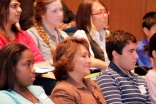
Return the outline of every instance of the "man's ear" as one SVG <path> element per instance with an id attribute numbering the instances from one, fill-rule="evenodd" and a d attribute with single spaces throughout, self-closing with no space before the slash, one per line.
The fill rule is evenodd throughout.
<path id="1" fill-rule="evenodd" d="M 150 34 L 149 33 L 149 30 L 145 27 L 144 26 L 143 31 L 145 34 L 146 35 Z"/>
<path id="2" fill-rule="evenodd" d="M 114 59 L 118 59 L 119 58 L 119 54 L 114 50 L 113 49 L 112 54 Z"/>

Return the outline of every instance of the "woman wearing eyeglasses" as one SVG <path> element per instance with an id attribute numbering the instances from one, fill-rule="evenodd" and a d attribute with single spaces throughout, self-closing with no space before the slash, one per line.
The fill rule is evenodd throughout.
<path id="1" fill-rule="evenodd" d="M 107 36 L 107 34 L 105 28 L 107 28 L 108 24 L 108 18 L 109 12 L 105 7 L 103 2 L 101 1 L 103 0 L 84 0 L 80 5 L 77 12 L 76 16 L 76 20 L 77 28 L 78 29 L 74 35 L 75 36 L 79 38 L 85 38 L 89 43 L 90 47 L 89 47 L 91 54 L 92 66 L 90 66 L 96 68 L 105 69 L 106 68 L 109 62 L 105 49 L 105 40 Z"/>

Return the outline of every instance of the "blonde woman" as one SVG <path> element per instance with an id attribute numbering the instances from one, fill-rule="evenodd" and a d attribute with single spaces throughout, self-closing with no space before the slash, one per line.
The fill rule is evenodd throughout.
<path id="1" fill-rule="evenodd" d="M 62 40 L 68 36 L 66 33 L 58 29 L 57 26 L 62 22 L 63 16 L 63 12 L 62 5 L 60 0 L 36 0 L 34 4 L 34 27 L 31 28 L 27 30 L 30 35 L 31 35 L 41 52 L 45 60 L 51 64 L 53 64 L 52 57 L 52 55 L 58 43 Z"/>

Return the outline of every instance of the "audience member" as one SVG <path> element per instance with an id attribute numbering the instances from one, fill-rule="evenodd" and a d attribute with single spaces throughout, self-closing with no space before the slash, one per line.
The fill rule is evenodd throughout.
<path id="1" fill-rule="evenodd" d="M 85 76 L 89 74 L 90 74 L 90 70 L 91 62 L 90 58 L 89 47 L 88 43 L 85 39 L 81 38 L 79 39 L 75 37 L 69 37 L 59 43 L 58 47 L 57 47 L 53 57 L 55 69 L 54 73 L 56 78 L 59 82 L 58 83 L 52 92 L 50 96 L 51 99 L 57 104 L 106 104 L 105 100 L 99 87 L 95 82 L 88 79 L 84 79 Z"/>
<path id="2" fill-rule="evenodd" d="M 22 11 L 20 7 L 20 0 L 0 0 L 4 2 L 5 3 L 0 3 L 0 9 L 1 9 L 0 13 L 1 17 L 0 22 L 0 48 L 2 48 L 2 47 L 10 42 L 19 42 L 28 46 L 32 51 L 35 58 L 34 59 L 35 63 L 39 62 L 43 62 L 44 60 L 40 53 L 39 53 L 38 49 L 35 44 L 33 40 L 31 38 L 27 33 L 28 32 L 23 31 L 19 29 L 15 26 L 15 23 L 19 21 L 20 15 Z"/>
<path id="3" fill-rule="evenodd" d="M 0 93 L 0 104 L 54 104 L 48 97 L 45 93 L 43 89 L 41 87 L 32 85 L 34 80 L 35 80 L 35 70 L 33 67 L 34 62 L 34 58 L 32 53 L 28 47 L 19 43 L 10 43 L 2 48 L 0 51 Z M 14 1 L 10 3 L 15 3 Z"/>
<path id="4" fill-rule="evenodd" d="M 74 35 L 75 36 L 79 38 L 85 38 L 89 43 L 91 55 L 92 65 L 92 67 L 103 69 L 105 69 L 107 66 L 108 61 L 109 63 L 105 49 L 105 41 L 106 37 L 107 37 L 105 28 L 108 26 L 108 18 L 109 12 L 104 5 L 102 1 L 103 0 L 85 0 L 79 5 L 78 10 L 76 15 L 76 19 L 77 29 L 78 29 Z"/>
<path id="5" fill-rule="evenodd" d="M 132 69 L 134 69 L 137 61 L 138 56 L 136 51 L 137 49 L 137 42 L 135 36 L 134 36 L 130 33 L 123 31 L 119 30 L 121 31 L 116 31 L 111 34 L 107 39 L 106 44 L 106 49 L 108 57 L 110 61 L 110 63 L 106 70 L 103 70 L 98 76 L 96 80 L 96 81 L 102 90 L 103 94 L 104 94 L 107 104 L 151 104 L 150 98 L 149 95 L 148 88 L 144 79 L 136 74 L 131 72 Z"/>
<path id="6" fill-rule="evenodd" d="M 153 69 L 148 71 L 148 72 L 145 78 L 146 81 L 149 89 L 149 93 L 151 98 L 151 104 L 156 104 L 156 44 L 155 46 L 156 40 L 156 33 L 150 38 L 149 43 L 149 45 L 148 50 L 150 58 L 154 61 L 152 61 L 153 63 Z"/>
<path id="7" fill-rule="evenodd" d="M 22 11 L 19 23 L 22 30 L 26 30 L 32 27 L 33 25 L 33 19 L 32 19 L 34 14 L 33 9 L 34 6 L 33 5 L 35 1 L 36 0 L 22 0 L 21 8 L 23 12 Z M 58 28 L 70 34 L 72 34 L 76 31 L 76 27 L 75 16 L 71 10 L 67 7 L 63 1 L 60 2 L 62 2 L 63 10 L 63 16 L 64 14 L 63 21 L 59 24 Z"/>
<path id="8" fill-rule="evenodd" d="M 49 63 L 45 61 L 39 50 L 34 41 L 28 33 L 17 28 L 15 24 L 18 22 L 19 22 L 20 15 L 22 11 L 20 7 L 21 0 L 1 0 L 0 7 L 0 18 L 1 16 L 0 23 L 0 48 L 1 48 L 7 44 L 13 42 L 17 42 L 26 45 L 32 51 L 34 58 L 34 65 L 37 66 L 47 67 L 53 69 L 53 68 Z M 51 78 L 55 78 L 52 72 L 47 72 L 49 73 L 41 74 L 42 77 Z M 43 70 L 45 70 L 44 68 Z M 36 79 L 35 81 L 37 81 Z M 38 71 L 37 72 L 38 74 Z"/>
<path id="9" fill-rule="evenodd" d="M 45 60 L 51 64 L 53 64 L 52 55 L 58 43 L 62 40 L 68 36 L 66 33 L 58 29 L 56 26 L 60 24 L 63 18 L 63 12 L 62 5 L 60 0 L 36 0 L 34 6 L 34 27 L 32 27 L 26 31 L 32 36 L 32 37 L 40 50 Z"/>
<path id="10" fill-rule="evenodd" d="M 143 32 L 144 32 L 146 36 L 147 37 L 139 42 L 138 43 L 138 48 L 137 52 L 139 57 L 138 56 L 137 65 L 139 66 L 151 68 L 152 66 L 152 64 L 149 57 L 147 52 L 144 51 L 144 46 L 148 44 L 149 41 L 152 36 L 156 31 L 156 12 L 149 12 L 143 17 L 142 24 Z"/>

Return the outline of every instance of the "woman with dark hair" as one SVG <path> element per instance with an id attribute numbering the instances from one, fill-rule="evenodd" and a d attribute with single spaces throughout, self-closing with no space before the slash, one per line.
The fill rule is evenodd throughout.
<path id="1" fill-rule="evenodd" d="M 3 47 L 0 51 L 0 93 L 0 104 L 53 104 L 53 102 L 47 96 L 42 88 L 38 86 L 34 86 L 32 85 L 34 80 L 35 80 L 35 69 L 33 68 L 34 60 L 32 52 L 30 51 L 28 47 L 19 43 L 10 43 Z M 40 96 L 45 96 L 43 97 Z"/>
<path id="2" fill-rule="evenodd" d="M 54 73 L 57 80 L 59 81 L 55 88 L 53 90 L 50 96 L 51 99 L 57 104 L 106 104 L 105 100 L 99 87 L 95 82 L 84 78 L 85 76 L 90 74 L 90 70 L 91 62 L 90 57 L 89 46 L 86 40 L 82 38 L 79 39 L 74 37 L 69 37 L 60 42 L 55 51 L 53 59 L 55 68 Z"/>
<path id="3" fill-rule="evenodd" d="M 0 18 L 1 16 L 0 23 L 0 48 L 1 48 L 7 44 L 11 42 L 18 42 L 23 44 L 29 47 L 32 52 L 33 52 L 34 58 L 35 63 L 42 62 L 44 62 L 44 60 L 37 47 L 32 39 L 28 34 L 28 33 L 19 29 L 16 25 L 17 22 L 19 22 L 20 15 L 22 11 L 20 7 L 21 0 L 1 0 L 0 7 Z"/>
<path id="4" fill-rule="evenodd" d="M 146 75 L 145 79 L 149 88 L 149 93 L 151 98 L 151 102 L 153 102 L 150 104 L 156 104 L 156 33 L 150 38 L 149 42 L 148 49 L 149 56 L 153 65 L 153 67 L 151 71 L 150 69 Z"/>
<path id="5" fill-rule="evenodd" d="M 32 51 L 34 58 L 34 66 L 36 66 L 35 69 L 37 66 L 36 73 L 42 73 L 44 72 L 46 74 L 40 74 L 41 77 L 53 79 L 55 78 L 53 73 L 50 71 L 54 69 L 49 63 L 45 61 L 39 50 L 34 41 L 28 33 L 19 29 L 15 24 L 18 22 L 19 22 L 20 15 L 22 11 L 20 7 L 21 3 L 21 0 L 0 0 L 0 49 L 4 46 L 9 43 L 16 42 L 26 45 Z M 45 72 L 45 69 L 49 69 L 47 70 Z M 42 70 L 37 70 L 37 69 L 41 69 Z M 35 83 L 37 81 L 36 79 Z M 38 66 L 43 66 L 41 67 Z M 44 67 L 44 69 L 42 68 L 43 67 Z M 49 71 L 51 72 L 48 72 Z M 47 72 L 49 73 L 46 73 Z M 50 91 L 51 93 L 51 90 Z"/>
<path id="6" fill-rule="evenodd" d="M 57 28 L 57 24 L 58 25 L 62 22 L 63 16 L 63 8 L 61 2 L 61 0 L 36 0 L 34 4 L 34 26 L 27 30 L 30 35 L 31 35 L 41 52 L 45 60 L 51 64 L 51 65 L 53 64 L 53 60 L 52 59 L 53 53 L 58 43 L 65 38 L 69 36 L 64 32 Z"/>
<path id="7" fill-rule="evenodd" d="M 108 18 L 109 12 L 106 8 L 102 0 L 84 0 L 79 6 L 76 16 L 76 20 L 77 28 L 78 29 L 74 35 L 75 36 L 81 38 L 85 38 L 88 42 L 90 47 L 89 48 L 91 53 L 92 67 L 103 69 L 105 69 L 107 66 L 109 62 L 109 60 L 108 60 L 105 48 L 105 40 L 108 34 L 108 32 L 106 32 L 106 28 L 108 27 Z"/>

